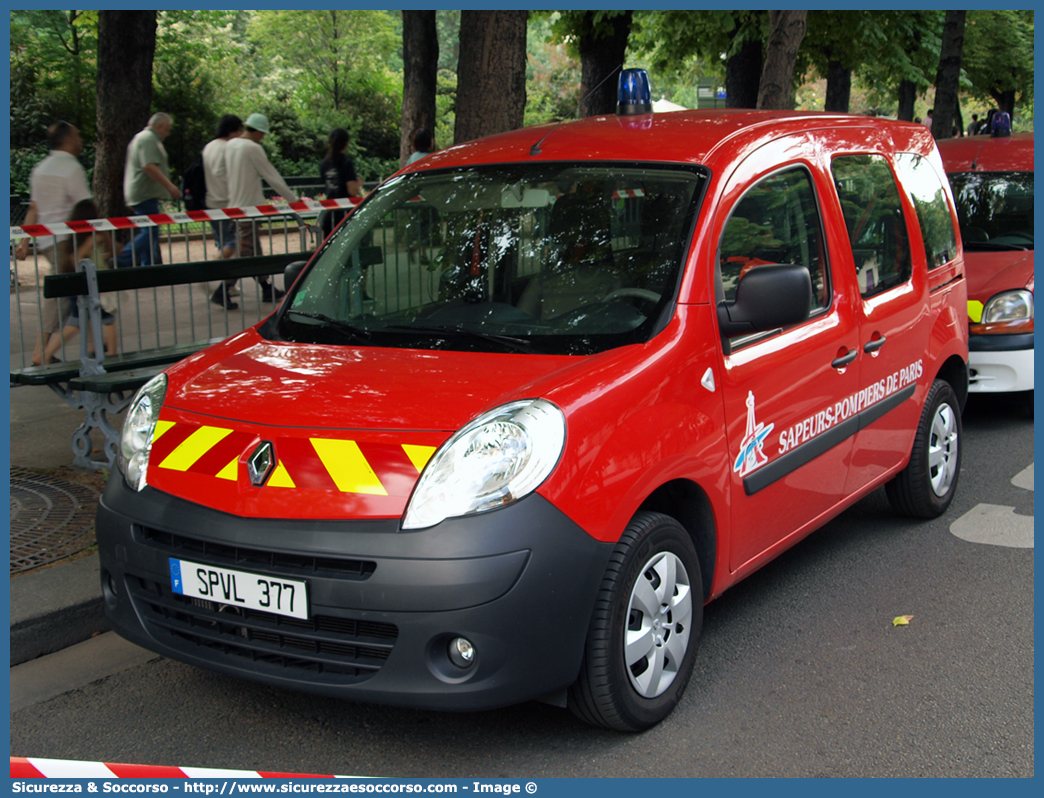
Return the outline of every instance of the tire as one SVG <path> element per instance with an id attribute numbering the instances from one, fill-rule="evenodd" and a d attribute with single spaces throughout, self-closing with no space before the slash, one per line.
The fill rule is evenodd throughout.
<path id="1" fill-rule="evenodd" d="M 916 518 L 928 519 L 938 517 L 948 508 L 956 491 L 960 471 L 962 427 L 959 403 L 950 385 L 943 380 L 936 380 L 929 390 L 917 430 L 909 465 L 886 485 L 886 494 L 894 510 L 900 514 Z"/>
<path id="2" fill-rule="evenodd" d="M 589 629 L 579 676 L 569 692 L 568 704 L 573 713 L 589 724 L 626 732 L 642 731 L 656 725 L 673 710 L 689 681 L 702 627 L 703 591 L 698 558 L 691 537 L 677 521 L 663 514 L 642 512 L 633 518 L 615 548 L 601 584 Z M 631 654 L 624 652 L 629 643 Z"/>

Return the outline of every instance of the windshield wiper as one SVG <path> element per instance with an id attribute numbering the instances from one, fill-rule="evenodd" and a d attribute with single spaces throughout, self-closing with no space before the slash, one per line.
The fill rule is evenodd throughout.
<path id="1" fill-rule="evenodd" d="M 526 339 L 474 330 L 461 325 L 455 326 L 398 325 L 398 324 L 385 326 L 383 329 L 408 332 L 413 332 L 437 335 L 459 335 L 471 337 L 498 344 L 508 349 L 526 353 L 532 353 L 534 349 Z"/>
<path id="2" fill-rule="evenodd" d="M 285 315 L 290 316 L 298 316 L 318 320 L 323 322 L 327 325 L 353 339 L 358 339 L 369 342 L 372 338 L 372 334 L 369 330 L 351 325 L 350 323 L 319 313 L 291 309 L 287 311 Z"/>

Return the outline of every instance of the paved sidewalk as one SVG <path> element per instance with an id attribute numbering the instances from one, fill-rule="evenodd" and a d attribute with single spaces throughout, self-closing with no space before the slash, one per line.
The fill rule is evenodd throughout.
<path id="1" fill-rule="evenodd" d="M 109 628 L 104 618 L 97 554 L 81 558 L 61 561 L 50 567 L 11 577 L 10 592 L 10 649 L 12 666 L 54 652 L 83 641 Z M 35 469 L 47 469 L 69 466 L 72 460 L 71 435 L 83 420 L 83 412 L 71 409 L 47 387 L 20 386 L 10 389 L 10 465 Z"/>

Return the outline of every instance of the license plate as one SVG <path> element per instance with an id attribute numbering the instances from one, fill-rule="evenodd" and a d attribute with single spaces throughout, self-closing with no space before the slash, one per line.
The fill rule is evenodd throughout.
<path id="1" fill-rule="evenodd" d="M 266 576 L 200 564 L 170 557 L 169 562 L 172 591 L 182 595 L 302 619 L 308 619 L 307 584 L 301 581 Z"/>

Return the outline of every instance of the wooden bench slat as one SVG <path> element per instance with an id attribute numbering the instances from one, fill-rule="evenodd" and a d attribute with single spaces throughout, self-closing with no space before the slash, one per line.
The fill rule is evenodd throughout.
<path id="1" fill-rule="evenodd" d="M 309 252 L 300 252 L 250 257 L 191 262 L 171 265 L 148 266 L 120 269 L 105 269 L 97 271 L 98 289 L 100 293 L 252 277 L 281 273 L 288 264 L 298 261 L 307 261 L 313 253 Z M 43 297 L 50 298 L 85 295 L 88 291 L 85 273 L 73 273 L 45 276 Z"/>
<path id="2" fill-rule="evenodd" d="M 114 355 L 105 358 L 104 368 L 110 373 L 157 366 L 167 366 L 225 339 L 222 337 L 208 339 Z M 43 366 L 31 366 L 24 369 L 11 371 L 11 382 L 22 385 L 48 385 L 66 382 L 79 377 L 80 364 L 78 360 L 50 364 Z"/>

